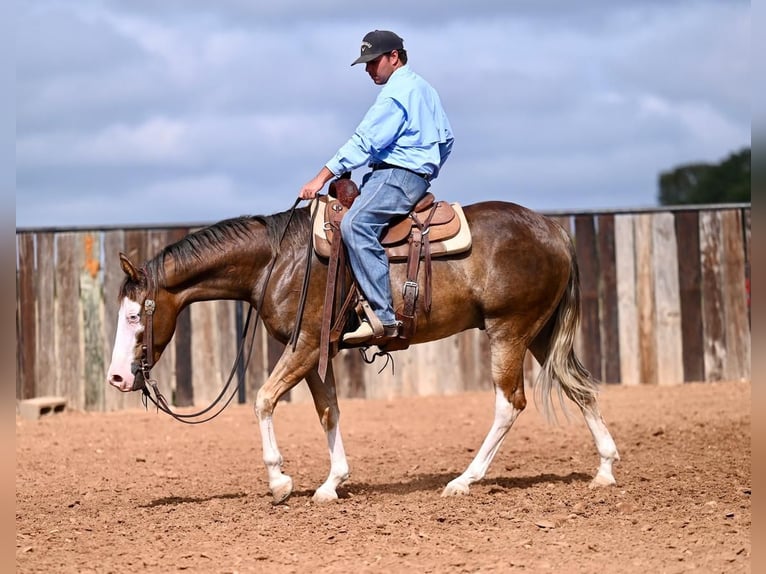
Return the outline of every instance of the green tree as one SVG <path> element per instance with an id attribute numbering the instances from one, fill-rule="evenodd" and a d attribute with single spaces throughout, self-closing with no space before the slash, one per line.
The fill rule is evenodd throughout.
<path id="1" fill-rule="evenodd" d="M 659 177 L 659 204 L 664 205 L 729 203 L 751 202 L 751 148 L 746 148 L 732 154 L 718 164 L 699 163 L 680 166 L 670 171 L 662 172 Z"/>

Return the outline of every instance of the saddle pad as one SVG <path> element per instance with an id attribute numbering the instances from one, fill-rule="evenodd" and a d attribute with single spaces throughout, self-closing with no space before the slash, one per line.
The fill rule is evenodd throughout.
<path id="1" fill-rule="evenodd" d="M 431 257 L 439 257 L 466 251 L 471 248 L 472 240 L 470 230 L 462 208 L 459 203 L 452 203 L 451 206 L 455 214 L 454 221 L 450 221 L 448 226 L 455 229 L 455 233 L 450 233 L 451 237 L 430 241 Z M 328 200 L 326 195 L 313 200 L 311 204 L 312 214 L 316 209 L 316 214 L 313 227 L 315 252 L 321 257 L 329 258 L 331 250 L 331 236 L 328 240 L 327 229 L 325 225 L 325 208 Z M 408 241 L 385 248 L 390 260 L 407 260 L 409 249 Z"/>

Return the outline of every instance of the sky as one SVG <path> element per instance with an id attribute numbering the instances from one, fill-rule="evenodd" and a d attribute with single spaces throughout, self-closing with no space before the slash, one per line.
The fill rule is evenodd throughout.
<path id="1" fill-rule="evenodd" d="M 259 2 L 248 0 L 14 0 L 16 75 L 16 227 L 143 225 L 210 222 L 246 214 L 267 214 L 290 209 L 300 189 L 348 139 L 379 91 L 361 66 L 352 66 L 363 36 L 372 29 L 391 29 L 404 38 L 411 68 L 437 88 L 455 134 L 454 152 L 430 190 L 439 198 L 466 204 L 489 200 L 512 201 L 540 211 L 564 211 L 643 208 L 657 205 L 659 173 L 686 163 L 717 162 L 751 144 L 751 2 L 735 0 L 538 1 L 476 0 L 469 2 L 390 0 L 383 4 L 342 0 Z M 357 169 L 352 177 L 359 183 L 365 169 Z"/>

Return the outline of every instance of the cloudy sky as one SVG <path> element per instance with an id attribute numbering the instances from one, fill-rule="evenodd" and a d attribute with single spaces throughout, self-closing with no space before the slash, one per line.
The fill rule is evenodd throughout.
<path id="1" fill-rule="evenodd" d="M 351 67 L 363 35 L 371 29 L 392 29 L 404 38 L 411 66 L 439 90 L 456 138 L 452 156 L 432 189 L 438 197 L 465 204 L 492 199 L 513 201 L 541 211 L 645 207 L 656 205 L 658 173 L 683 163 L 719 160 L 751 143 L 751 2 L 735 0 L 540 1 L 475 0 L 464 2 L 394 0 L 370 4 L 347 0 L 284 0 L 277 2 L 245 0 L 16 0 L 16 227 L 207 222 L 244 214 L 266 214 L 289 209 L 301 188 L 348 138 L 379 90 L 359 66 Z"/>

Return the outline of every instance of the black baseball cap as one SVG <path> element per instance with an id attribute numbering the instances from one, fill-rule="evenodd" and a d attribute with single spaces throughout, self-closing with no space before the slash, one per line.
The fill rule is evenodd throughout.
<path id="1" fill-rule="evenodd" d="M 394 50 L 403 50 L 403 39 L 391 31 L 375 30 L 365 35 L 362 41 L 360 51 L 360 55 L 351 65 L 370 62 L 381 55 L 388 53 Z"/>

